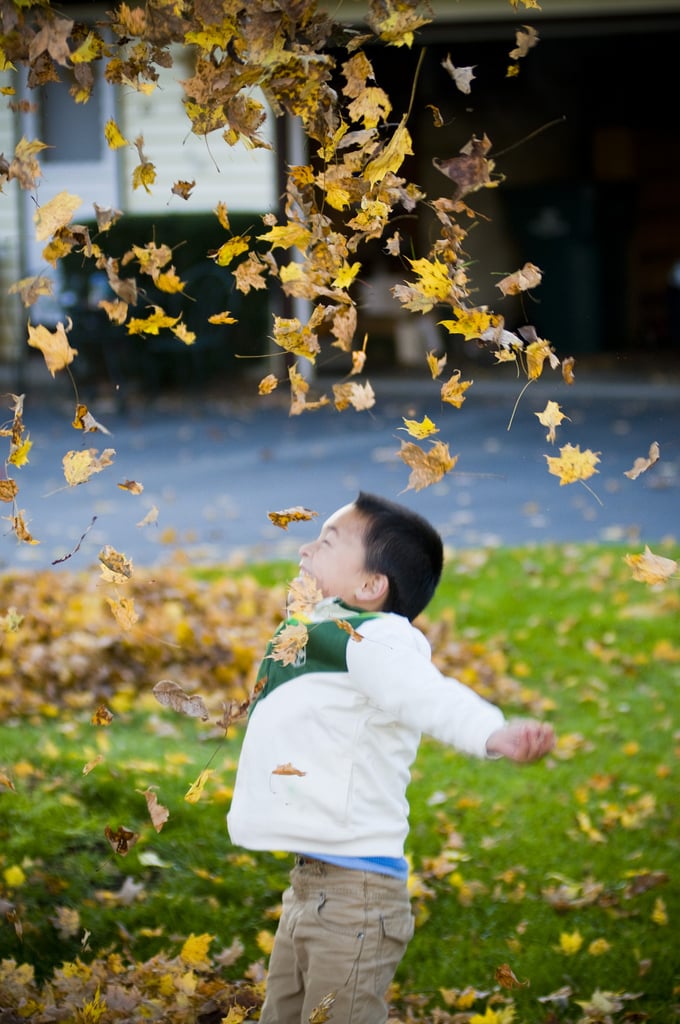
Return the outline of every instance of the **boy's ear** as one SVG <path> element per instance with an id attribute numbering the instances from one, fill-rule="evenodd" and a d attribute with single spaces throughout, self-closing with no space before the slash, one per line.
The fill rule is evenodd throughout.
<path id="1" fill-rule="evenodd" d="M 365 581 L 361 589 L 361 596 L 363 600 L 383 603 L 387 597 L 389 592 L 389 581 L 387 575 L 380 573 L 372 573 Z"/>

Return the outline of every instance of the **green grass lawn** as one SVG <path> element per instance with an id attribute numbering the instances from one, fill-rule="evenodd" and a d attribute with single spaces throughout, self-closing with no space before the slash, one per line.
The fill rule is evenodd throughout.
<path id="1" fill-rule="evenodd" d="M 621 547 L 575 545 L 450 553 L 443 583 L 421 624 L 431 639 L 436 663 L 503 706 L 508 716 L 535 714 L 553 721 L 560 739 L 553 755 L 536 765 L 472 761 L 426 738 L 421 747 L 409 792 L 412 828 L 408 846 L 417 930 L 394 983 L 394 1020 L 486 1024 L 578 1024 L 649 1021 L 665 1024 L 680 1020 L 677 764 L 680 747 L 677 696 L 680 674 L 680 589 L 677 576 L 660 586 L 635 582 Z M 191 577 L 157 578 L 152 599 L 142 581 L 135 599 L 146 612 L 140 630 L 122 641 L 86 583 L 5 582 L 0 615 L 26 614 L 17 632 L 6 632 L 0 663 L 0 1009 L 15 1007 L 18 1019 L 37 1019 L 51 999 L 69 1008 L 65 1021 L 199 1020 L 213 1001 L 230 1023 L 255 1018 L 280 898 L 290 865 L 288 856 L 253 855 L 229 845 L 225 824 L 241 731 L 216 727 L 223 701 L 242 698 L 252 680 L 264 637 L 279 612 L 292 566 L 277 565 Z M 170 678 L 206 698 L 209 720 L 187 718 L 156 702 L 151 691 L 159 678 Z M 111 983 L 129 987 L 130 964 L 135 964 L 134 989 L 148 1009 L 114 1013 Z M 157 832 L 147 809 L 151 793 L 169 815 Z M 101 702 L 114 713 L 110 726 L 93 726 L 92 714 Z M 131 835 L 136 840 L 118 853 L 104 833 Z M 209 771 L 199 800 L 184 798 L 204 770 Z M 678 547 L 670 545 L 657 552 L 678 559 Z M 71 587 L 60 600 L 53 587 Z"/>

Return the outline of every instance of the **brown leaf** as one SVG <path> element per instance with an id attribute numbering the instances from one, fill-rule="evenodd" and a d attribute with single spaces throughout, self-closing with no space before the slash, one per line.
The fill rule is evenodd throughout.
<path id="1" fill-rule="evenodd" d="M 510 967 L 506 962 L 495 969 L 494 976 L 496 981 L 504 988 L 510 989 L 524 987 L 529 987 L 530 983 L 528 979 L 522 982 L 519 981 Z"/>
<path id="2" fill-rule="evenodd" d="M 364 637 L 359 632 L 355 630 L 351 623 L 346 620 L 338 619 L 334 620 L 337 626 L 349 634 L 352 640 L 359 642 L 363 641 Z"/>
<path id="3" fill-rule="evenodd" d="M 458 456 L 450 456 L 448 444 L 439 441 L 434 443 L 430 451 L 426 452 L 413 442 L 402 442 L 399 457 L 412 469 L 406 490 L 411 489 L 418 491 L 438 481 L 455 466 Z"/>
<path id="4" fill-rule="evenodd" d="M 125 490 L 135 495 L 141 494 L 143 492 L 144 488 L 143 484 L 132 480 L 125 480 L 125 481 L 117 485 L 120 489 Z"/>
<path id="5" fill-rule="evenodd" d="M 126 856 L 130 849 L 135 845 L 139 838 L 139 834 L 120 825 L 115 832 L 107 825 L 104 831 L 105 836 L 109 842 L 114 852 L 122 856 Z"/>
<path id="6" fill-rule="evenodd" d="M 111 711 L 104 705 L 99 705 L 93 714 L 91 720 L 91 724 L 98 726 L 106 726 L 110 725 L 114 717 Z"/>
<path id="7" fill-rule="evenodd" d="M 653 442 L 650 446 L 647 458 L 641 457 L 636 458 L 631 469 L 624 472 L 624 475 L 630 479 L 635 480 L 644 472 L 656 463 L 660 457 L 660 448 L 657 442 Z"/>
<path id="8" fill-rule="evenodd" d="M 180 713 L 206 721 L 209 716 L 207 709 L 200 695 L 188 695 L 180 685 L 169 679 L 164 679 L 155 684 L 152 691 L 155 697 L 161 705 L 169 707 Z"/>
<path id="9" fill-rule="evenodd" d="M 308 641 L 308 632 L 306 626 L 302 624 L 289 624 L 278 633 L 272 645 L 272 653 L 268 656 L 275 661 L 279 661 L 284 665 L 294 664 L 300 653 L 305 647 Z"/>
<path id="10" fill-rule="evenodd" d="M 8 503 L 13 502 L 19 490 L 16 480 L 10 479 L 0 479 L 0 501 Z"/>
<path id="11" fill-rule="evenodd" d="M 117 552 L 111 545 L 106 545 L 100 552 L 98 557 L 102 567 L 101 573 L 102 577 L 109 582 L 118 583 L 124 583 L 133 576 L 133 569 L 132 560 L 126 558 L 124 554 Z"/>
<path id="12" fill-rule="evenodd" d="M 76 407 L 74 419 L 72 422 L 73 429 L 79 429 L 88 432 L 94 432 L 98 431 L 110 435 L 110 431 L 94 419 L 87 406 L 79 403 Z"/>
<path id="13" fill-rule="evenodd" d="M 138 790 L 145 798 L 150 818 L 157 833 L 159 833 L 169 818 L 169 810 L 164 806 L 160 804 L 153 789 L 149 787 L 144 791 Z"/>
<path id="14" fill-rule="evenodd" d="M 271 774 L 275 775 L 304 777 L 307 773 L 296 768 L 289 762 L 288 763 L 282 764 L 273 769 Z"/>

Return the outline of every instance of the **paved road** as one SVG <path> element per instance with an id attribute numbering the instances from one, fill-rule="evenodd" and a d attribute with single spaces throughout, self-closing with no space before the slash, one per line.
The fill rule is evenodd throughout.
<path id="1" fill-rule="evenodd" d="M 555 376 L 532 384 L 512 412 L 522 385 L 508 374 L 503 381 L 476 380 L 461 410 L 441 405 L 437 381 L 374 380 L 377 402 L 371 411 L 325 409 L 291 418 L 282 400 L 255 397 L 255 383 L 243 382 L 253 401 L 239 396 L 202 405 L 197 398 L 183 403 L 161 399 L 119 414 L 104 399 L 91 403 L 91 412 L 112 434 L 83 434 L 71 427 L 72 405 L 67 401 L 49 403 L 27 390 L 23 420 L 33 443 L 29 464 L 12 472 L 20 487 L 17 502 L 38 545 L 18 543 L 8 524 L 0 537 L 0 567 L 67 570 L 90 568 L 106 543 L 133 559 L 135 566 L 154 566 L 174 560 L 181 551 L 196 564 L 295 556 L 300 542 L 314 535 L 324 517 L 363 488 L 397 499 L 424 513 L 438 527 L 450 548 L 550 541 L 622 540 L 639 550 L 669 536 L 680 538 L 680 387 L 678 380 L 658 381 L 583 377 L 570 389 Z M 397 455 L 402 440 L 412 440 L 403 430 L 403 416 L 420 420 L 426 413 L 436 423 L 458 465 L 441 482 L 418 492 L 407 489 L 410 471 Z M 546 458 L 567 443 L 600 452 L 599 472 L 587 482 L 563 485 L 548 472 Z M 79 447 L 114 448 L 114 464 L 78 487 L 66 487 L 62 469 L 63 454 Z M 271 524 L 266 513 L 300 505 L 317 510 L 318 520 L 281 529 Z M 536 415 L 552 398 L 569 418 L 558 428 L 556 445 L 550 445 Z M 662 459 L 634 482 L 623 475 L 657 441 Z M 144 492 L 135 496 L 117 486 L 128 479 L 142 483 Z M 138 526 L 152 506 L 159 510 L 155 525 Z"/>

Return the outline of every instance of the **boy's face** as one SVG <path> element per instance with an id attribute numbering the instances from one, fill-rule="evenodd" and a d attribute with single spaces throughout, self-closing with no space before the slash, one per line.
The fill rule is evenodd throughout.
<path id="1" fill-rule="evenodd" d="M 364 540 L 365 522 L 352 503 L 339 509 L 326 520 L 317 539 L 300 547 L 300 573 L 313 577 L 325 597 L 337 597 L 347 604 L 369 610 L 376 610 L 383 606 L 386 595 L 387 579 L 378 574 L 368 572 L 365 568 L 365 551 Z"/>

